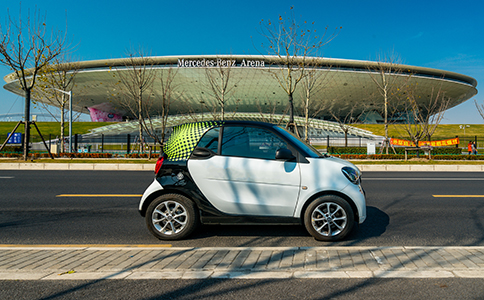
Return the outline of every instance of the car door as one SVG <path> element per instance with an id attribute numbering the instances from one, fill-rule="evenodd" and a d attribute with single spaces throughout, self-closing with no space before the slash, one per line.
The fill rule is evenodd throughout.
<path id="1" fill-rule="evenodd" d="M 221 145 L 217 145 L 217 154 L 205 159 L 189 159 L 188 164 L 189 171 L 198 187 L 208 200 L 219 210 L 227 214 L 261 216 L 293 216 L 300 189 L 300 168 L 296 160 L 288 161 L 274 159 L 276 151 L 281 148 L 287 148 L 294 152 L 288 143 L 273 132 L 265 128 L 246 126 L 224 126 Z M 205 141 L 211 141 L 209 148 L 215 150 L 213 137 L 217 134 L 212 131 L 205 134 L 210 138 L 202 138 L 200 146 L 204 146 Z"/>

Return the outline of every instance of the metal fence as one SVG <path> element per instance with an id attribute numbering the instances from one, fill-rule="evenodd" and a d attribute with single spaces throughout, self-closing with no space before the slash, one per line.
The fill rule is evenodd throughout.
<path id="1" fill-rule="evenodd" d="M 126 154 L 135 152 L 146 153 L 159 151 L 161 149 L 151 137 L 143 137 L 143 148 L 140 150 L 140 141 L 139 136 L 127 134 L 125 135 L 102 135 L 98 136 L 84 135 L 72 135 L 72 152 L 87 152 L 110 153 L 126 153 Z M 47 146 L 52 153 L 68 152 L 69 144 L 69 136 L 62 139 L 48 135 L 44 137 Z M 31 151 L 47 152 L 40 136 L 33 135 L 30 139 Z M 7 143 L 8 148 L 3 152 L 22 152 L 18 149 L 24 148 L 22 143 Z M 3 136 L 1 141 L 5 141 L 8 136 Z M 61 151 L 63 147 L 65 151 Z"/>
<path id="2" fill-rule="evenodd" d="M 137 153 L 141 153 L 158 152 L 160 148 L 151 137 L 143 137 L 143 144 L 146 146 L 139 150 L 140 145 L 139 136 L 130 134 L 108 135 L 94 135 L 88 134 L 86 135 L 74 135 L 72 138 L 72 152 L 79 152 L 116 153 L 120 154 Z M 325 137 L 311 138 L 309 143 L 319 148 L 336 147 L 345 147 L 345 143 L 349 147 L 365 147 L 372 145 L 377 148 L 381 147 L 383 141 L 383 137 L 373 137 L 375 138 L 349 136 L 346 143 L 344 137 L 325 136 Z M 64 152 L 68 152 L 69 137 L 65 137 L 63 141 L 57 136 L 48 135 L 44 136 L 47 145 L 51 152 L 56 153 L 60 153 L 62 148 L 61 145 L 64 144 Z M 30 141 L 32 151 L 46 152 L 40 136 L 32 135 Z M 479 141 L 484 140 L 484 136 L 469 137 L 461 138 L 459 146 L 465 153 L 467 150 L 467 144 L 469 140 L 475 140 L 479 150 L 484 148 L 479 146 Z M 21 152 L 22 144 L 12 144 L 8 143 L 7 146 L 12 146 L 2 152 Z M 0 135 L 0 145 L 7 139 L 8 135 Z"/>

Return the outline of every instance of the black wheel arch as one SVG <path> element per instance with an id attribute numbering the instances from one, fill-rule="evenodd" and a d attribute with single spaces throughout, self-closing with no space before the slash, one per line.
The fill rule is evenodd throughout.
<path id="1" fill-rule="evenodd" d="M 142 217 L 145 217 L 146 213 L 147 210 L 149 206 L 154 200 L 160 196 L 167 194 L 177 194 L 181 195 L 185 197 L 194 203 L 195 206 L 198 210 L 198 204 L 187 194 L 182 192 L 182 191 L 175 189 L 163 189 L 154 192 L 147 197 L 144 202 L 139 212 Z"/>
<path id="2" fill-rule="evenodd" d="M 338 196 L 346 200 L 351 207 L 353 211 L 354 217 L 356 224 L 359 224 L 359 219 L 358 210 L 353 200 L 345 194 L 337 191 L 333 191 L 332 190 L 328 191 L 322 191 L 311 196 L 305 203 L 301 211 L 300 216 L 299 216 L 301 221 L 303 222 L 305 213 L 308 207 L 313 201 L 319 197 L 323 196 L 330 195 Z"/>

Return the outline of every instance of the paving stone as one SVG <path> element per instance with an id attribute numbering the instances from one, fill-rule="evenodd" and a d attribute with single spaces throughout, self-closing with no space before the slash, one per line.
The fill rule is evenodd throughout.
<path id="1" fill-rule="evenodd" d="M 230 250 L 224 258 L 220 263 L 220 264 L 216 266 L 216 269 L 225 269 L 230 268 L 230 267 L 234 262 L 234 261 L 238 256 L 240 252 L 239 250 Z"/>
<path id="2" fill-rule="evenodd" d="M 270 250 L 263 250 L 260 254 L 258 259 L 256 263 L 253 268 L 255 270 L 261 270 L 266 269 L 267 265 L 269 262 L 272 255 L 272 251 Z"/>
<path id="3" fill-rule="evenodd" d="M 293 267 L 294 252 L 296 252 L 293 250 L 287 250 L 283 251 L 283 253 L 282 258 L 280 264 L 279 268 L 280 267 L 282 269 L 288 269 Z"/>
<path id="4" fill-rule="evenodd" d="M 320 247 L 298 248 L 287 247 L 223 248 L 176 248 L 162 249 L 121 247 L 117 249 L 97 247 L 67 247 L 63 248 L 45 247 L 38 249 L 30 247 L 14 247 L 0 250 L 0 280 L 7 280 L 45 280 L 66 280 L 129 279 L 193 279 L 216 278 L 260 279 L 273 278 L 443 278 L 453 277 L 474 278 L 484 278 L 484 247 Z"/>
<path id="5" fill-rule="evenodd" d="M 235 258 L 232 263 L 229 267 L 229 269 L 237 269 L 242 268 L 242 267 L 244 263 L 251 253 L 251 251 L 249 250 L 241 250 L 243 251 L 239 251 L 238 255 Z"/>

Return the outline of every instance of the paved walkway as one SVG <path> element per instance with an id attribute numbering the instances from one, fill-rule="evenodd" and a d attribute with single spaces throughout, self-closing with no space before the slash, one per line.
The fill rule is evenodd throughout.
<path id="1" fill-rule="evenodd" d="M 246 279 L 281 278 L 450 278 L 454 277 L 473 278 L 484 278 L 484 247 L 292 247 L 236 248 L 176 248 L 156 246 L 110 246 L 28 246 L 0 245 L 0 280 L 70 280 L 139 279 L 184 279 L 229 278 Z"/>

